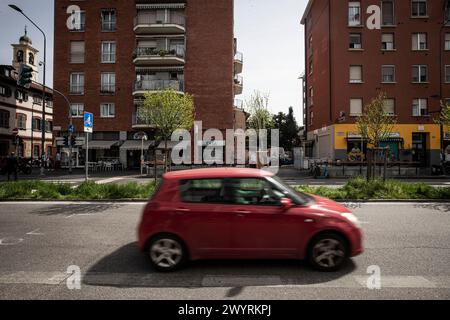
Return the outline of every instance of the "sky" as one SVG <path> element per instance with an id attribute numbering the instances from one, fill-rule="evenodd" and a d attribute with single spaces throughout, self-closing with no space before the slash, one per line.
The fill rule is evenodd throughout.
<path id="1" fill-rule="evenodd" d="M 300 24 L 300 20 L 308 0 L 235 0 L 235 36 L 238 40 L 238 50 L 244 54 L 244 67 L 242 75 L 244 80 L 244 92 L 236 98 L 246 101 L 256 89 L 269 94 L 269 108 L 272 113 L 287 112 L 289 107 L 293 107 L 297 122 L 301 125 L 302 117 L 302 93 L 301 82 L 298 78 L 304 70 L 304 45 L 303 28 Z M 43 36 L 27 19 L 7 6 L 11 3 L 18 6 L 46 32 L 47 38 L 47 84 L 52 87 L 53 79 L 53 0 L 0 0 L 0 64 L 12 64 L 12 49 L 10 45 L 18 42 L 19 37 L 24 34 L 24 26 L 27 25 L 28 33 L 33 42 L 33 46 L 39 50 L 39 61 L 43 61 Z M 42 69 L 40 75 L 42 82 Z"/>

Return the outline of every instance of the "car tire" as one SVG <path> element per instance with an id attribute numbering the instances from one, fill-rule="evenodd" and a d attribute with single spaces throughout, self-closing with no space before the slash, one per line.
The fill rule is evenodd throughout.
<path id="1" fill-rule="evenodd" d="M 349 257 L 349 249 L 347 241 L 341 235 L 334 233 L 323 233 L 314 238 L 311 242 L 308 249 L 308 261 L 313 268 L 320 271 L 331 272 L 339 270 Z"/>
<path id="2" fill-rule="evenodd" d="M 175 271 L 179 269 L 184 265 L 187 260 L 187 251 L 185 246 L 182 240 L 174 235 L 168 234 L 163 234 L 155 236 L 151 239 L 147 247 L 147 253 L 152 267 L 156 270 L 162 272 L 168 272 Z"/>

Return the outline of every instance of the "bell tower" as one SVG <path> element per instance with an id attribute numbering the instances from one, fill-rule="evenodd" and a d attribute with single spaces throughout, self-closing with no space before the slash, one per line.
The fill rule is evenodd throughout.
<path id="1" fill-rule="evenodd" d="M 33 75 L 32 80 L 38 82 L 38 62 L 37 55 L 39 51 L 32 46 L 32 42 L 31 38 L 27 34 L 27 29 L 25 25 L 24 35 L 20 37 L 18 44 L 12 44 L 13 50 L 13 60 L 12 65 L 18 73 L 21 64 L 25 64 L 33 69 Z"/>

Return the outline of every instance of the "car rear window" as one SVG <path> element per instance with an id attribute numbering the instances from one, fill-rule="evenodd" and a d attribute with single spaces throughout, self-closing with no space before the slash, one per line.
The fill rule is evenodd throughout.
<path id="1" fill-rule="evenodd" d="M 180 191 L 183 202 L 196 203 L 222 203 L 223 201 L 224 183 L 223 179 L 191 179 L 187 180 L 180 180 Z"/>

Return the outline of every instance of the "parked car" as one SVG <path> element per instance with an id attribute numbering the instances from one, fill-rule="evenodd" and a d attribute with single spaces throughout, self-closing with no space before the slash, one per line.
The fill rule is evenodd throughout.
<path id="1" fill-rule="evenodd" d="M 316 269 L 326 271 L 337 271 L 348 258 L 363 253 L 362 234 L 357 219 L 348 208 L 328 199 L 294 191 L 279 178 L 267 171 L 241 168 L 216 168 L 179 171 L 164 174 L 159 187 L 144 209 L 138 229 L 138 239 L 140 248 L 150 259 L 150 264 L 158 271 L 171 271 L 179 268 L 189 260 L 208 259 L 306 259 Z"/>

